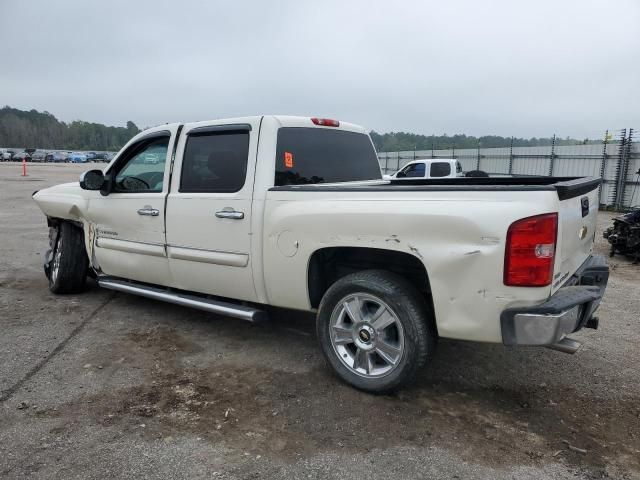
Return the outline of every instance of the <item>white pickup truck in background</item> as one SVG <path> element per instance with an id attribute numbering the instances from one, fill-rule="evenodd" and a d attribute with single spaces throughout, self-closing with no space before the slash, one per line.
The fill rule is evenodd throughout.
<path id="1" fill-rule="evenodd" d="M 541 345 L 572 352 L 580 345 L 566 336 L 584 327 L 597 327 L 596 309 L 607 285 L 608 269 L 603 258 L 591 255 L 598 207 L 598 178 L 513 177 L 383 180 L 373 144 L 363 127 L 333 120 L 302 117 L 260 116 L 153 127 L 133 138 L 104 170 L 87 171 L 78 181 L 37 191 L 33 197 L 48 218 L 51 248 L 44 263 L 51 291 L 58 293 L 81 291 L 88 273 L 103 287 L 249 320 L 263 319 L 265 305 L 317 312 L 317 334 L 324 356 L 341 378 L 360 389 L 377 393 L 404 386 L 431 359 L 438 337 L 513 345 Z"/>
<path id="2" fill-rule="evenodd" d="M 384 175 L 383 178 L 387 180 L 401 180 L 439 178 L 454 178 L 463 176 L 462 168 L 459 162 L 455 159 L 423 159 L 411 161 L 395 173 L 391 175 Z"/>

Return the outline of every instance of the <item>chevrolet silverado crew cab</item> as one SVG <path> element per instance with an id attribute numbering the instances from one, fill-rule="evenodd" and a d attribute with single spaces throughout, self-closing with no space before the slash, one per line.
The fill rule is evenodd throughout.
<path id="1" fill-rule="evenodd" d="M 389 391 L 407 383 L 432 358 L 438 337 L 510 345 L 540 345 L 572 352 L 580 345 L 566 336 L 583 327 L 597 327 L 596 311 L 608 281 L 608 269 L 602 257 L 592 255 L 598 205 L 598 179 L 538 177 L 456 178 L 383 181 L 375 149 L 363 127 L 327 119 L 278 116 L 258 116 L 153 127 L 132 138 L 104 170 L 85 171 L 79 181 L 37 191 L 33 197 L 48 219 L 50 243 L 44 266 L 52 293 L 79 292 L 90 274 L 103 287 L 248 320 L 263 319 L 267 305 L 315 312 L 319 344 L 328 363 L 344 381 L 371 393 Z"/>

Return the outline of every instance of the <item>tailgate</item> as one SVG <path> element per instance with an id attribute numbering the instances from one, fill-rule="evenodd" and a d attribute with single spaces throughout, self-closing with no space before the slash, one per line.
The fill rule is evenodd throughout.
<path id="1" fill-rule="evenodd" d="M 558 241 L 552 289 L 553 294 L 587 259 L 592 253 L 599 204 L 597 184 L 590 179 L 583 179 L 582 188 L 573 188 L 571 192 L 565 192 L 559 187 L 558 194 L 560 200 L 558 230 Z"/>

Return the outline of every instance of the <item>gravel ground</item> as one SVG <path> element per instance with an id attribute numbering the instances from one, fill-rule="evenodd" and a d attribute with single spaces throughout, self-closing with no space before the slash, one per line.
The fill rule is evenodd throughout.
<path id="1" fill-rule="evenodd" d="M 32 191 L 76 178 L 86 165 L 29 165 L 29 177 L 21 178 L 19 164 L 0 164 L 0 476 L 7 478 L 210 478 L 357 479 L 361 478 L 534 479 L 614 478 L 640 479 L 640 331 L 640 268 L 617 256 L 611 259 L 612 275 L 600 312 L 600 329 L 574 334 L 585 346 L 573 356 L 549 350 L 441 341 L 435 361 L 423 371 L 415 385 L 392 396 L 370 396 L 341 384 L 323 363 L 314 335 L 313 318 L 296 312 L 275 311 L 270 322 L 257 325 L 91 287 L 81 295 L 53 296 L 48 290 L 41 264 L 47 236 L 46 221 L 30 198 Z M 610 223 L 611 213 L 600 214 L 600 231 Z M 597 232 L 597 251 L 607 254 L 606 243 Z"/>

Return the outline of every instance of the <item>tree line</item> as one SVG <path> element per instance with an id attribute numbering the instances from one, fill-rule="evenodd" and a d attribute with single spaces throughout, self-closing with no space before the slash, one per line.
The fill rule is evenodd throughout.
<path id="1" fill-rule="evenodd" d="M 6 106 L 0 109 L 0 146 L 5 147 L 36 148 L 74 150 L 117 151 L 132 137 L 141 131 L 132 121 L 128 121 L 125 127 L 106 126 L 102 124 L 82 121 L 62 122 L 49 112 L 39 112 L 35 110 L 25 111 Z M 371 137 L 378 151 L 400 151 L 461 148 L 494 147 L 507 147 L 511 144 L 512 138 L 492 135 L 477 137 L 462 134 L 431 136 L 402 132 L 378 133 L 372 130 Z M 513 138 L 513 146 L 528 146 L 551 145 L 552 138 Z M 587 139 L 579 140 L 568 138 L 556 139 L 556 145 L 570 145 L 601 142 Z"/>
<path id="2" fill-rule="evenodd" d="M 403 132 L 394 132 L 381 134 L 372 130 L 371 137 L 377 150 L 381 152 L 442 149 L 459 149 L 483 147 L 487 148 L 510 147 L 512 138 L 492 135 L 478 137 L 461 134 L 449 136 L 445 134 L 428 136 Z M 519 138 L 513 138 L 513 146 L 546 146 L 552 144 L 553 138 Z M 556 145 L 569 145 L 601 143 L 601 140 L 592 140 L 588 139 L 578 140 L 567 137 L 563 139 L 555 138 Z"/>
<path id="3" fill-rule="evenodd" d="M 132 137 L 141 131 L 132 121 L 128 121 L 125 127 L 106 126 L 102 124 L 82 121 L 75 121 L 67 123 L 58 120 L 55 116 L 48 112 L 39 112 L 35 110 L 25 111 L 6 106 L 0 109 L 0 146 L 4 147 L 76 150 L 117 151 Z"/>

